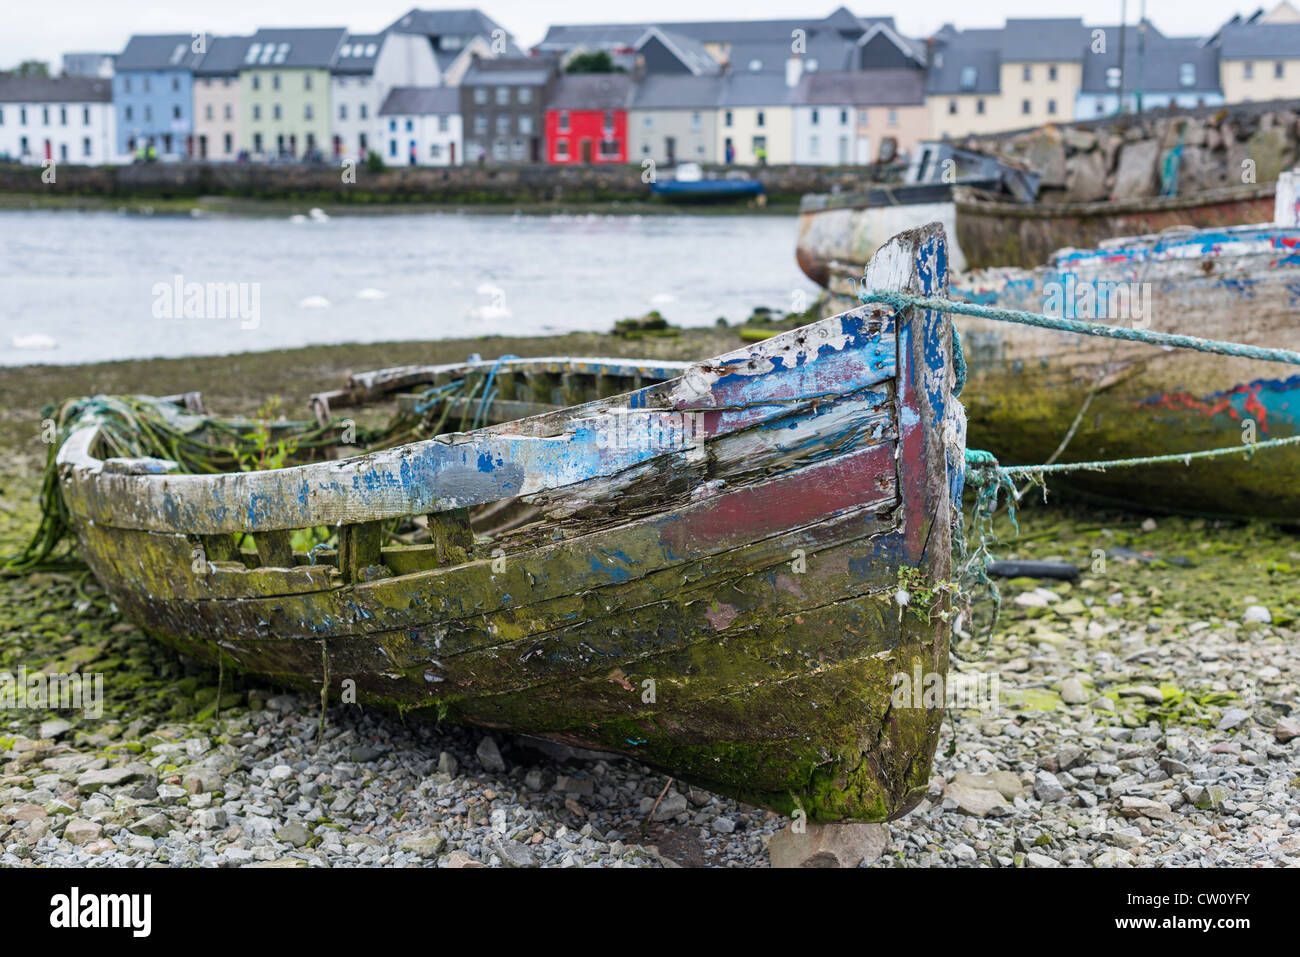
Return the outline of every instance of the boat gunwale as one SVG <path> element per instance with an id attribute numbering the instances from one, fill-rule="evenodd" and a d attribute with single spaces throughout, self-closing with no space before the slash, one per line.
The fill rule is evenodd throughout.
<path id="1" fill-rule="evenodd" d="M 1028 219 L 1058 218 L 1076 216 L 1094 217 L 1172 211 L 1244 201 L 1261 200 L 1275 195 L 1275 183 L 1223 186 L 1175 197 L 1149 197 L 1120 201 L 1105 200 L 1085 203 L 1014 203 L 980 195 L 959 183 L 954 186 L 953 199 L 959 213 Z"/>

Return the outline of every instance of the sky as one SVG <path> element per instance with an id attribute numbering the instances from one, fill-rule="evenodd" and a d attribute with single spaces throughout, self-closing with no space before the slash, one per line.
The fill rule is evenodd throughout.
<path id="1" fill-rule="evenodd" d="M 249 34 L 259 27 L 342 26 L 360 33 L 379 31 L 415 5 L 425 8 L 478 6 L 528 47 L 540 40 L 549 24 L 659 20 L 777 19 L 830 14 L 839 4 L 836 0 L 659 0 L 631 4 L 625 0 L 480 0 L 453 0 L 447 3 L 412 0 L 255 0 L 38 0 L 9 0 L 4 5 L 5 30 L 0 31 L 0 68 L 10 67 L 25 59 L 42 59 L 57 65 L 64 52 L 91 51 L 120 52 L 131 33 L 184 33 Z M 960 28 L 999 26 L 1006 17 L 1075 16 L 1092 25 L 1117 25 L 1123 0 L 985 0 L 977 5 L 968 0 L 863 0 L 843 4 L 860 16 L 892 15 L 903 33 L 923 37 L 949 21 Z M 1277 0 L 1146 0 L 1147 17 L 1166 35 L 1206 35 L 1237 12 L 1249 15 L 1262 4 L 1270 9 Z M 1128 23 L 1136 22 L 1142 0 L 1127 0 Z"/>

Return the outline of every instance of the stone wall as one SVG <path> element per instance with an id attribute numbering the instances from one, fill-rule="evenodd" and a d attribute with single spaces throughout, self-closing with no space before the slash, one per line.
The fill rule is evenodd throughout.
<path id="1" fill-rule="evenodd" d="M 40 168 L 0 164 L 0 192 L 49 193 L 111 197 L 174 198 L 206 195 L 347 202 L 416 202 L 472 204 L 598 203 L 616 201 L 642 201 L 650 198 L 650 185 L 643 183 L 641 166 L 554 166 L 425 168 L 405 166 L 372 173 L 363 166 L 355 167 L 355 183 L 344 183 L 341 169 L 328 166 L 270 166 L 250 164 L 150 163 L 108 167 L 57 166 L 55 183 L 43 183 Z M 770 201 L 795 202 L 805 193 L 860 189 L 870 183 L 876 171 L 869 167 L 776 166 L 749 170 L 762 181 Z"/>
<path id="2" fill-rule="evenodd" d="M 963 143 L 1023 162 L 1042 172 L 1041 200 L 1079 202 L 1137 199 L 1159 195 L 1166 158 L 1181 140 L 1183 146 L 1178 178 L 1179 196 L 1218 187 L 1275 181 L 1279 173 L 1300 161 L 1300 100 L 1190 110 L 1162 111 L 965 139 Z"/>

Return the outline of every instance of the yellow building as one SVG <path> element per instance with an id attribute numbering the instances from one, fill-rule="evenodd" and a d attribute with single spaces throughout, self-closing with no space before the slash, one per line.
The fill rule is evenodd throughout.
<path id="1" fill-rule="evenodd" d="M 717 123 L 717 157 L 720 162 L 756 166 L 761 160 L 770 165 L 784 165 L 793 162 L 793 89 L 784 75 L 769 73 L 746 73 L 726 76 L 722 83 Z"/>
<path id="2" fill-rule="evenodd" d="M 239 71 L 239 86 L 244 144 L 255 159 L 276 157 L 289 160 L 307 157 L 319 150 L 326 156 L 331 155 L 330 140 L 331 67 L 348 33 L 342 28 L 260 30 L 252 37 Z"/>
<path id="3" fill-rule="evenodd" d="M 1238 103 L 1300 97 L 1300 21 L 1294 8 L 1283 2 L 1266 15 L 1258 13 L 1247 20 L 1235 20 L 1225 24 L 1214 38 L 1219 54 L 1220 82 L 1226 103 Z"/>
<path id="4" fill-rule="evenodd" d="M 1056 18 L 1052 19 L 1008 19 L 1004 28 L 957 31 L 948 27 L 935 36 L 925 98 L 931 138 L 1003 131 L 1074 119 L 1074 105 L 1082 84 L 1083 62 L 1094 36 L 1080 19 Z"/>

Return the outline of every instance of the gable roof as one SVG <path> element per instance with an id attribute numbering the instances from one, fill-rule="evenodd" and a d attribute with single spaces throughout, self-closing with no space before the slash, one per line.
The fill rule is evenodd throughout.
<path id="1" fill-rule="evenodd" d="M 651 26 L 645 32 L 633 45 L 637 51 L 641 51 L 644 46 L 653 40 L 659 40 L 693 75 L 714 74 L 721 71 L 721 66 L 708 52 L 700 41 L 692 37 L 667 30 L 657 26 Z"/>
<path id="2" fill-rule="evenodd" d="M 459 100 L 461 91 L 455 87 L 395 87 L 388 94 L 379 110 L 379 115 L 422 115 L 455 114 L 460 112 Z"/>
<path id="3" fill-rule="evenodd" d="M 512 35 L 497 22 L 477 8 L 468 8 L 448 10 L 424 10 L 415 7 L 388 26 L 384 32 L 393 32 L 423 35 L 430 38 L 439 69 L 443 69 L 460 54 L 468 40 L 477 35 L 489 40 L 499 30 L 507 42 L 503 56 L 520 58 L 526 54 L 516 44 Z M 461 41 L 459 45 L 443 47 L 443 37 L 454 37 Z"/>
<path id="4" fill-rule="evenodd" d="M 784 74 L 756 73 L 733 73 L 724 78 L 719 105 L 723 107 L 744 107 L 787 106 L 791 103 L 794 90 L 787 84 Z"/>
<path id="5" fill-rule="evenodd" d="M 203 55 L 193 52 L 194 37 L 190 34 L 168 34 L 164 35 L 133 35 L 124 50 L 116 58 L 115 67 L 116 71 L 133 70 L 178 70 L 191 71 L 200 61 Z"/>
<path id="6" fill-rule="evenodd" d="M 332 67 L 332 73 L 343 75 L 368 75 L 372 73 L 387 34 L 354 34 L 348 33 L 340 47 Z"/>
<path id="7" fill-rule="evenodd" d="M 523 56 L 516 58 L 503 57 L 492 59 L 475 58 L 461 81 L 462 86 L 483 85 L 537 86 L 546 84 L 554 73 L 554 62 L 548 59 Z"/>
<path id="8" fill-rule="evenodd" d="M 568 74 L 560 78 L 547 105 L 547 109 L 578 110 L 618 110 L 627 108 L 632 96 L 634 84 L 629 74 Z"/>
<path id="9" fill-rule="evenodd" d="M 792 98 L 793 105 L 820 106 L 896 106 L 919 105 L 924 103 L 925 78 L 923 74 L 913 69 L 885 69 L 887 70 L 819 72 L 803 74 Z"/>
<path id="10" fill-rule="evenodd" d="M 242 65 L 248 46 L 253 38 L 246 36 L 233 36 L 231 37 L 212 37 L 208 39 L 206 52 L 194 70 L 195 74 L 200 76 L 236 75 Z"/>
<path id="11" fill-rule="evenodd" d="M 103 78 L 75 76 L 47 77 L 21 77 L 6 73 L 0 73 L 0 102 L 6 103 L 49 102 L 71 103 L 110 102 L 112 98 L 112 81 Z"/>
<path id="12" fill-rule="evenodd" d="M 347 33 L 346 28 L 289 28 L 259 29 L 251 39 L 241 69 L 282 68 L 330 68 Z"/>
<path id="13" fill-rule="evenodd" d="M 1221 28 L 1216 38 L 1220 56 L 1224 59 L 1242 59 L 1267 58 L 1292 59 L 1300 57 L 1300 23 L 1254 21 L 1245 23 L 1230 23 Z"/>

